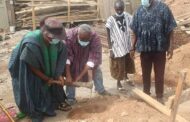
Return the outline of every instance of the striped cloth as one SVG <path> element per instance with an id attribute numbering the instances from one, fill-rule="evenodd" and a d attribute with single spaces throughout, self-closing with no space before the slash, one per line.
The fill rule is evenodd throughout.
<path id="1" fill-rule="evenodd" d="M 132 46 L 131 39 L 130 33 L 131 33 L 130 29 L 130 25 L 132 20 L 132 16 L 129 14 L 125 12 L 124 13 L 123 21 L 115 20 L 117 19 L 113 16 L 110 16 L 107 20 L 107 22 L 105 26 L 110 29 L 110 34 L 112 46 L 112 48 L 114 55 L 115 58 L 120 57 L 122 57 L 126 55 L 131 49 L 131 44 Z"/>

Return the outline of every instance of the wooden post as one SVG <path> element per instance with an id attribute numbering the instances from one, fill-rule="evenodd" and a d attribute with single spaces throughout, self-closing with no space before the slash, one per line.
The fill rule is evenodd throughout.
<path id="1" fill-rule="evenodd" d="M 33 30 L 37 29 L 36 28 L 35 13 L 35 11 L 34 0 L 31 0 L 32 4 L 32 20 Z"/>
<path id="2" fill-rule="evenodd" d="M 176 90 L 175 96 L 174 103 L 171 109 L 171 111 L 170 122 L 175 122 L 177 112 L 180 100 L 181 95 L 182 93 L 184 82 L 186 78 L 187 72 L 183 71 L 185 72 L 180 72 L 180 76 Z"/>
<path id="3" fill-rule="evenodd" d="M 153 107 L 164 114 L 168 116 L 172 115 L 171 114 L 171 110 L 169 109 L 165 106 L 154 99 L 137 88 L 135 88 L 131 91 L 133 91 L 134 94 L 135 92 L 135 94 L 146 102 Z M 188 121 L 179 115 L 176 116 L 176 117 L 179 122 L 188 122 Z"/>
<path id="4" fill-rule="evenodd" d="M 97 0 L 97 19 L 101 18 L 100 17 L 100 0 Z"/>
<path id="5" fill-rule="evenodd" d="M 68 17 L 68 22 L 70 22 L 70 14 L 71 8 L 71 4 L 70 0 L 67 0 L 68 4 L 68 15 L 67 13 Z"/>
<path id="6" fill-rule="evenodd" d="M 14 4 L 13 0 L 6 0 L 7 11 L 8 13 L 9 22 L 9 26 L 15 26 L 15 20 L 16 22 L 15 17 Z"/>

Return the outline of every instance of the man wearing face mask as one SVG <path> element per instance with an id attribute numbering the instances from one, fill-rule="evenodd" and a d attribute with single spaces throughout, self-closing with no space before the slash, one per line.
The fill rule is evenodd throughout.
<path id="1" fill-rule="evenodd" d="M 9 62 L 9 70 L 12 78 L 13 90 L 16 103 L 21 113 L 19 114 L 30 116 L 33 122 L 41 122 L 44 116 L 55 116 L 56 114 L 53 110 L 57 109 L 65 111 L 72 108 L 65 102 L 66 96 L 64 90 L 63 91 L 64 80 L 62 76 L 65 68 L 67 56 L 67 50 L 66 46 L 63 42 L 66 36 L 65 34 L 65 30 L 60 22 L 55 19 L 48 18 L 44 21 L 44 25 L 41 28 L 41 30 L 37 30 L 30 32 L 24 36 L 22 40 L 16 47 L 13 51 L 11 58 Z"/>
<path id="2" fill-rule="evenodd" d="M 90 26 L 91 25 L 83 24 L 77 28 L 73 28 L 67 31 L 67 36 L 68 36 L 67 40 L 68 52 L 68 57 L 66 69 L 66 81 L 71 83 L 72 82 L 76 82 L 80 81 L 85 82 L 89 82 L 94 81 L 95 89 L 100 95 L 106 95 L 110 94 L 104 90 L 102 73 L 100 67 L 99 67 L 102 62 L 102 48 L 100 39 L 95 32 L 93 32 Z M 75 94 L 75 87 L 71 86 L 67 86 L 66 91 L 67 96 L 68 100 L 69 103 L 72 104 L 76 103 Z"/>
<path id="3" fill-rule="evenodd" d="M 124 11 L 124 1 L 120 0 L 117 0 L 114 5 L 114 6 L 116 13 L 115 15 L 109 17 L 107 20 L 106 26 L 107 30 L 107 36 L 110 53 L 110 69 L 112 77 L 116 79 L 117 81 L 117 89 L 119 90 L 123 90 L 123 88 L 120 81 L 128 78 L 127 75 L 128 73 L 133 74 L 135 73 L 134 62 L 132 58 L 130 56 L 130 51 L 132 46 L 131 37 L 131 32 L 130 27 L 129 27 L 132 20 L 132 16 L 129 13 L 125 12 Z"/>
<path id="4" fill-rule="evenodd" d="M 167 55 L 169 60 L 170 59 L 171 59 L 173 55 L 173 31 L 177 25 L 176 24 L 175 20 L 171 11 L 167 5 L 162 2 L 155 0 L 141 0 L 142 5 L 139 7 L 137 11 L 134 15 L 133 21 L 131 25 L 131 29 L 133 30 L 135 36 L 133 44 L 133 47 L 131 51 L 131 55 L 133 56 L 136 49 L 140 54 L 143 80 L 144 90 L 145 93 L 150 95 L 151 79 L 151 74 L 152 66 L 154 66 L 155 78 L 155 84 L 156 94 L 157 100 L 163 103 L 164 83 L 164 75 L 166 59 Z"/>

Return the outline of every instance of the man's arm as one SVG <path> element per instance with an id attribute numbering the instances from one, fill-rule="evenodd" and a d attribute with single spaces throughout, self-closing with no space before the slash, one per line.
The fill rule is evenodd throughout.
<path id="1" fill-rule="evenodd" d="M 111 56 L 113 59 L 114 56 L 112 48 L 111 38 L 110 33 L 110 29 L 109 28 L 105 28 L 107 29 L 107 35 L 108 45 L 110 54 L 110 58 Z"/>
<path id="2" fill-rule="evenodd" d="M 173 43 L 174 41 L 174 30 L 177 26 L 177 24 L 174 17 L 172 12 L 168 6 L 166 6 L 164 14 L 165 14 L 164 16 L 165 26 L 164 24 L 165 28 L 165 31 L 168 36 L 169 36 L 169 40 L 168 40 L 170 45 L 169 46 L 168 50 L 167 51 L 167 58 L 170 59 L 173 57 L 173 53 L 174 47 Z"/>
<path id="3" fill-rule="evenodd" d="M 168 59 L 171 59 L 173 56 L 174 44 L 173 46 L 174 38 L 174 31 L 171 31 L 169 35 L 169 37 L 170 45 L 167 52 Z"/>
<path id="4" fill-rule="evenodd" d="M 112 49 L 111 39 L 110 34 L 110 29 L 108 28 L 106 28 L 107 32 L 107 36 L 108 44 L 109 49 Z"/>
<path id="5" fill-rule="evenodd" d="M 29 67 L 33 73 L 39 77 L 43 80 L 47 82 L 47 83 L 51 83 L 52 80 L 54 80 L 50 78 L 43 73 L 39 70 L 30 65 L 29 66 Z"/>
<path id="6" fill-rule="evenodd" d="M 77 81 L 81 80 L 83 76 L 87 73 L 88 73 L 89 79 L 88 78 L 89 81 L 92 80 L 92 68 L 90 66 L 86 65 L 85 65 L 84 69 L 82 71 L 79 76 L 74 80 Z"/>
<path id="7" fill-rule="evenodd" d="M 73 80 L 71 76 L 70 64 L 69 60 L 67 60 L 66 69 L 66 81 L 70 83 L 74 81 Z"/>
<path id="8" fill-rule="evenodd" d="M 33 66 L 29 65 L 29 67 L 33 73 L 44 81 L 48 83 L 49 85 L 52 84 L 64 85 L 64 80 L 63 82 L 61 78 L 60 78 L 57 80 L 52 79 L 54 78 L 50 78 L 47 76 L 42 72 L 38 69 L 34 68 Z M 59 81 L 60 80 L 62 81 Z"/>
<path id="9" fill-rule="evenodd" d="M 135 52 L 135 46 L 137 41 L 137 37 L 135 33 L 133 31 L 131 35 L 132 39 L 132 49 L 130 50 L 130 54 L 131 58 L 134 58 Z"/>

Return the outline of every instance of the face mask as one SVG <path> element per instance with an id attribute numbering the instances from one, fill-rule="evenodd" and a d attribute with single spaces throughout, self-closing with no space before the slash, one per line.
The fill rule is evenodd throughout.
<path id="1" fill-rule="evenodd" d="M 78 40 L 79 44 L 83 47 L 87 47 L 85 46 L 89 45 L 90 42 L 89 41 L 87 42 L 79 40 L 79 42 Z"/>
<path id="2" fill-rule="evenodd" d="M 59 43 L 61 41 L 58 39 L 52 39 L 52 41 L 50 41 L 50 44 L 54 44 L 54 45 Z"/>
<path id="3" fill-rule="evenodd" d="M 118 17 L 122 17 L 124 14 L 124 12 L 120 14 L 116 13 L 117 18 Z"/>
<path id="4" fill-rule="evenodd" d="M 150 5 L 150 1 L 148 0 L 141 0 L 141 4 L 145 7 L 148 8 Z"/>

